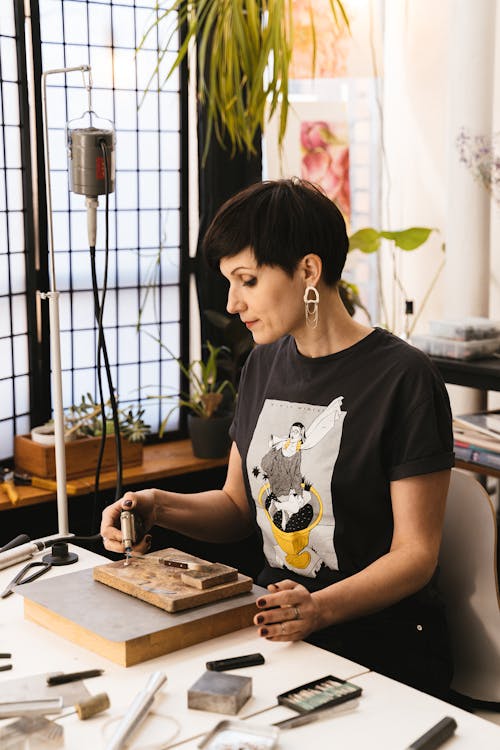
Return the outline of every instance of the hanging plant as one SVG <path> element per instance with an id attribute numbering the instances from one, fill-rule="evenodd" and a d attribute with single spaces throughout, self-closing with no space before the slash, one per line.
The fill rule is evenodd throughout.
<path id="1" fill-rule="evenodd" d="M 180 39 L 180 48 L 164 79 L 158 82 L 161 90 L 173 73 L 182 64 L 194 40 L 198 48 L 197 90 L 200 102 L 207 108 L 207 134 L 204 155 L 206 155 L 212 132 L 222 146 L 229 144 L 233 154 L 237 152 L 255 153 L 255 138 L 260 129 L 264 129 L 266 114 L 268 120 L 280 106 L 278 141 L 280 148 L 285 134 L 289 105 L 288 88 L 294 31 L 293 10 L 294 0 L 173 0 L 158 2 L 154 18 L 147 28 L 138 48 L 142 48 L 150 34 L 164 26 L 168 29 L 165 43 L 160 43 L 157 65 L 150 78 L 146 91 L 149 89 L 173 43 Z M 341 0 L 328 0 L 333 24 L 337 27 L 350 25 Z M 312 34 L 311 69 L 314 76 L 316 49 L 316 30 L 314 20 L 313 0 L 308 0 Z"/>

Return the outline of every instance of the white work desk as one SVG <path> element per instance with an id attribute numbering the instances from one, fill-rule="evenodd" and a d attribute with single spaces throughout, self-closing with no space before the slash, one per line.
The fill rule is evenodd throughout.
<path id="1" fill-rule="evenodd" d="M 364 688 L 357 708 L 303 727 L 281 731 L 279 745 L 282 750 L 308 749 L 329 750 L 345 745 L 354 750 L 365 748 L 369 743 L 370 750 L 401 750 L 447 714 L 456 718 L 458 728 L 455 736 L 444 745 L 445 750 L 497 750 L 500 746 L 500 727 L 440 701 L 374 673 L 359 665 L 305 643 L 274 644 L 257 637 L 255 628 L 248 628 L 127 668 L 121 667 L 105 658 L 78 646 L 24 619 L 22 595 L 15 593 L 0 602 L 0 652 L 12 653 L 13 670 L 0 673 L 0 696 L 5 694 L 4 683 L 31 675 L 59 671 L 70 672 L 94 668 L 105 669 L 103 676 L 86 680 L 86 686 L 92 694 L 107 692 L 112 705 L 107 712 L 82 722 L 75 714 L 59 720 L 65 731 L 65 749 L 70 750 L 99 750 L 105 747 L 104 732 L 107 724 L 106 737 L 112 732 L 111 719 L 123 714 L 139 690 L 143 688 L 152 672 L 162 670 L 168 678 L 158 696 L 154 711 L 162 715 L 175 717 L 182 729 L 169 746 L 194 750 L 203 735 L 223 719 L 241 719 L 271 707 L 248 721 L 266 725 L 295 714 L 284 707 L 273 708 L 277 694 L 298 685 L 329 674 L 353 681 Z M 206 660 L 256 652 L 262 652 L 267 662 L 260 666 L 239 670 L 234 673 L 253 677 L 253 695 L 236 717 L 187 709 L 187 690 L 204 671 Z M 133 747 L 158 746 L 173 733 L 174 725 L 166 719 L 155 717 L 147 720 Z M 74 546 L 80 558 L 75 565 L 51 569 L 47 575 L 56 576 L 101 564 L 104 558 Z M 24 563 L 0 571 L 0 591 L 4 588 Z"/>

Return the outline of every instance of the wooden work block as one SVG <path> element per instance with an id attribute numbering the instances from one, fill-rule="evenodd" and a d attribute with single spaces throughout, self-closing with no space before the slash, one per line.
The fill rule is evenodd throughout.
<path id="1" fill-rule="evenodd" d="M 25 617 L 57 634 L 118 664 L 127 667 L 250 626 L 257 611 L 255 600 L 267 591 L 255 585 L 250 592 L 236 595 L 230 598 L 172 614 L 94 580 L 91 568 L 50 578 L 43 578 L 19 587 L 18 591 L 24 598 Z M 194 594 L 204 594 L 193 589 Z"/>
<path id="2" fill-rule="evenodd" d="M 250 577 L 239 574 L 237 569 L 217 563 L 211 563 L 173 548 L 169 548 L 140 558 L 131 558 L 128 562 L 121 560 L 94 568 L 93 577 L 99 582 L 154 605 L 168 612 L 177 612 L 195 607 L 200 605 L 225 599 L 251 590 L 253 582 Z M 186 570 L 164 566 L 157 560 L 160 558 L 195 563 L 206 566 L 206 571 Z"/>
<path id="3" fill-rule="evenodd" d="M 235 715 L 252 695 L 252 678 L 244 676 L 230 674 L 223 672 L 206 671 L 191 687 L 188 691 L 188 707 L 195 709 Z"/>

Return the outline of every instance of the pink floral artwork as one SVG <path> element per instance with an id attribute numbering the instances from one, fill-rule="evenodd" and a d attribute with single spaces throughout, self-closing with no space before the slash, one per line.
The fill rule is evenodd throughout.
<path id="1" fill-rule="evenodd" d="M 302 121 L 300 129 L 301 159 L 301 177 L 321 187 L 329 198 L 334 201 L 342 212 L 347 223 L 350 223 L 351 209 L 350 183 L 349 176 L 349 147 L 345 123 L 330 123 L 323 121 Z"/>

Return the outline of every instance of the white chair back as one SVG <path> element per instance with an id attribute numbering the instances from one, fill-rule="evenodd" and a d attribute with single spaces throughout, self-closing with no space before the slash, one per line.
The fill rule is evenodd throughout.
<path id="1" fill-rule="evenodd" d="M 496 702 L 500 701 L 500 610 L 497 565 L 497 525 L 495 509 L 485 489 L 468 473 L 453 468 L 448 496 L 439 563 L 440 567 L 439 584 L 446 601 L 455 665 L 455 671 L 452 687 L 455 692 L 477 700 Z"/>

